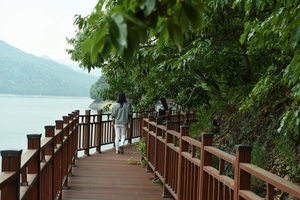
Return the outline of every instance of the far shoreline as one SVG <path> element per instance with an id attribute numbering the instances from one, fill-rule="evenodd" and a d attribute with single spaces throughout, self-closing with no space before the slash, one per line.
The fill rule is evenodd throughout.
<path id="1" fill-rule="evenodd" d="M 25 97 L 40 98 L 87 98 L 92 100 L 93 102 L 93 99 L 89 98 L 91 97 L 85 96 L 63 96 L 47 95 L 34 95 L 18 94 L 12 94 L 0 93 L 0 97 Z"/>
<path id="2" fill-rule="evenodd" d="M 86 96 L 58 96 L 40 95 L 28 95 L 12 94 L 0 93 L 0 99 L 1 97 L 4 98 L 41 98 L 66 99 L 87 99 L 91 100 L 91 102 L 88 106 L 88 108 L 95 110 L 101 110 L 105 107 L 108 106 L 112 107 L 110 106 L 115 102 L 113 101 L 100 101 L 96 99 L 96 100 Z"/>

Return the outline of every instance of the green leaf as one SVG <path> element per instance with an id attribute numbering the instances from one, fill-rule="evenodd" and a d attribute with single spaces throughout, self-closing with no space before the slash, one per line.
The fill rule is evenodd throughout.
<path id="1" fill-rule="evenodd" d="M 300 35 L 300 24 L 297 24 L 294 29 L 293 28 L 291 35 L 292 33 L 291 38 L 291 44 L 294 49 L 297 45 L 298 43 L 299 45 Z"/>
<path id="2" fill-rule="evenodd" d="M 109 37 L 107 37 L 105 41 L 104 48 L 103 46 L 102 52 L 101 52 L 104 59 L 108 58 L 111 52 L 111 46 L 112 48 L 111 43 L 111 42 Z"/>
<path id="3" fill-rule="evenodd" d="M 96 59 L 97 60 L 99 52 L 100 46 L 102 46 L 102 42 L 100 41 L 96 42 L 94 42 L 90 52 L 91 52 L 91 59 L 92 63 L 95 63 Z"/>
<path id="4" fill-rule="evenodd" d="M 127 25 L 125 21 L 123 16 L 121 14 L 117 13 L 113 13 L 112 16 L 111 16 L 115 23 L 117 29 L 116 32 L 115 36 L 117 36 L 117 40 L 122 47 L 127 47 Z"/>
<path id="5" fill-rule="evenodd" d="M 104 5 L 108 3 L 105 1 L 98 1 L 97 5 L 95 7 L 95 12 L 98 13 L 102 13 L 103 7 L 106 6 Z"/>
<path id="6" fill-rule="evenodd" d="M 243 34 L 240 36 L 240 40 L 239 40 L 241 44 L 245 44 L 244 43 L 251 28 L 250 23 L 249 21 L 245 23 L 244 28 L 245 29 Z"/>
<path id="7" fill-rule="evenodd" d="M 126 66 L 131 66 L 132 60 L 133 60 L 133 56 L 134 52 L 130 49 L 126 49 L 123 54 L 123 56 L 122 56 Z"/>
<path id="8" fill-rule="evenodd" d="M 239 4 L 241 3 L 241 0 L 235 0 L 233 3 L 232 8 L 234 8 Z"/>
<path id="9" fill-rule="evenodd" d="M 110 22 L 109 37 L 110 37 L 113 44 L 117 51 L 117 53 L 121 55 L 123 52 L 124 48 L 128 47 L 127 46 L 127 26 L 122 15 L 118 13 L 113 13 L 109 21 Z"/>
<path id="10" fill-rule="evenodd" d="M 179 51 L 181 51 L 183 42 L 183 35 L 181 27 L 178 25 L 173 23 L 173 21 L 169 20 L 168 25 L 168 30 L 170 37 L 176 45 L 178 47 Z"/>
<path id="11" fill-rule="evenodd" d="M 245 8 L 244 9 L 248 12 L 250 12 L 252 7 L 252 1 L 246 1 L 244 6 Z"/>
<path id="12" fill-rule="evenodd" d="M 100 16 L 97 14 L 91 14 L 87 21 L 89 24 L 93 24 L 94 23 L 98 20 L 99 20 Z"/>
<path id="13" fill-rule="evenodd" d="M 193 27 L 194 28 L 196 29 L 204 27 L 203 26 L 203 20 L 202 11 L 197 7 L 186 1 L 185 1 L 182 3 L 183 9 L 186 15 L 189 19 Z"/>
<path id="14" fill-rule="evenodd" d="M 144 9 L 144 14 L 145 16 L 149 16 L 155 8 L 156 2 L 155 0 L 145 0 L 143 1 L 145 2 L 141 3 L 140 7 L 143 11 Z"/>
<path id="15" fill-rule="evenodd" d="M 186 15 L 185 12 L 182 12 L 181 16 L 180 17 L 179 22 L 183 31 L 184 32 L 188 32 L 190 30 L 190 26 L 189 19 Z"/>
<path id="16" fill-rule="evenodd" d="M 98 56 L 99 52 L 101 52 L 105 44 L 106 38 L 106 27 L 104 24 L 103 26 L 99 26 L 99 28 L 93 32 L 93 33 L 90 38 L 90 39 L 92 42 L 89 48 L 90 48 L 89 50 L 91 54 L 91 58 L 92 62 L 95 62 Z"/>
<path id="17" fill-rule="evenodd" d="M 82 44 L 81 47 L 82 51 L 81 49 L 82 55 L 86 55 L 90 50 L 93 40 L 92 41 L 90 37 L 89 39 L 85 40 Z"/>
<path id="18" fill-rule="evenodd" d="M 134 50 L 139 48 L 140 40 L 140 36 L 139 32 L 136 31 L 132 29 L 130 29 L 128 35 L 128 48 L 130 48 L 134 49 Z"/>
<path id="19" fill-rule="evenodd" d="M 161 29 L 159 31 L 158 41 L 157 44 L 158 46 L 162 46 L 163 42 L 167 42 L 169 39 L 168 29 L 166 24 L 164 23 L 162 23 L 160 27 Z"/>
<path id="20" fill-rule="evenodd" d="M 263 1 L 261 0 L 256 0 L 256 8 L 257 10 L 261 10 L 262 5 Z"/>
<path id="21" fill-rule="evenodd" d="M 295 53 L 295 54 L 291 62 L 289 67 L 292 69 L 293 69 L 293 73 L 289 74 L 293 77 L 291 77 L 292 83 L 293 84 L 297 83 L 299 81 L 300 73 L 300 66 L 299 62 L 300 56 L 300 47 Z"/>
<path id="22" fill-rule="evenodd" d="M 146 22 L 144 22 L 139 19 L 128 14 L 124 12 L 125 13 L 120 13 L 123 15 L 124 19 L 125 19 L 132 22 L 137 25 L 143 28 L 147 28 L 147 25 L 144 23 Z"/>

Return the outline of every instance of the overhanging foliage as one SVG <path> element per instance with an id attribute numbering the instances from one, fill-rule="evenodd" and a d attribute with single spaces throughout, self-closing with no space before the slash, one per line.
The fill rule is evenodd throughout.
<path id="1" fill-rule="evenodd" d="M 78 26 L 77 37 L 67 40 L 75 48 L 68 50 L 73 59 L 81 62 L 82 66 L 87 68 L 100 67 L 110 87 L 102 91 L 101 95 L 105 98 L 115 99 L 115 94 L 120 90 L 125 91 L 136 106 L 148 108 L 153 108 L 154 103 L 162 96 L 173 100 L 183 109 L 196 109 L 201 112 L 199 116 L 198 131 L 213 131 L 217 133 L 235 130 L 232 137 L 233 143 L 258 141 L 263 137 L 262 133 L 267 132 L 269 144 L 261 144 L 273 148 L 281 148 L 283 143 L 279 140 L 292 144 L 288 152 L 294 152 L 294 157 L 290 160 L 296 160 L 300 153 L 299 125 L 300 71 L 299 67 L 300 55 L 300 21 L 299 1 L 279 0 L 275 2 L 271 0 L 209 0 L 204 2 L 197 0 L 149 0 L 137 1 L 133 0 L 119 1 L 100 1 L 92 14 L 87 17 L 78 16 L 75 22 Z M 219 127 L 220 123 L 231 121 L 240 123 L 231 129 L 231 125 Z M 294 172 L 300 172 L 300 167 L 295 162 Z M 238 130 L 245 133 L 237 135 Z M 250 121 L 242 122 L 243 118 Z"/>

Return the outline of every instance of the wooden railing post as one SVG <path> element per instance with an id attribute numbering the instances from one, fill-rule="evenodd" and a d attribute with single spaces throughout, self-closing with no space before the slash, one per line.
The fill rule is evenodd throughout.
<path id="1" fill-rule="evenodd" d="M 41 160 L 42 162 L 46 162 L 46 160 L 45 156 L 52 156 L 54 155 L 55 143 L 53 139 L 53 145 L 48 145 L 46 149 L 44 150 L 45 152 L 42 151 L 41 154 Z M 49 125 L 44 127 L 45 129 L 45 137 L 48 137 L 53 138 L 55 133 L 55 126 L 51 125 Z"/>
<path id="2" fill-rule="evenodd" d="M 55 120 L 55 128 L 59 130 L 62 129 L 63 129 L 63 125 L 64 121 L 62 120 Z"/>
<path id="3" fill-rule="evenodd" d="M 146 112 L 145 111 L 142 115 L 142 121 L 141 125 L 142 123 L 141 129 L 142 130 L 140 130 L 142 134 L 142 138 L 146 138 L 147 137 L 144 133 L 143 128 L 146 127 L 144 120 L 144 119 L 148 118 L 148 113 Z"/>
<path id="4" fill-rule="evenodd" d="M 162 130 L 157 127 L 158 125 L 162 125 L 162 117 L 158 117 L 153 119 L 156 119 L 156 127 L 153 130 L 156 135 L 155 142 L 154 146 L 155 146 L 154 163 L 153 162 L 154 168 L 156 171 L 159 167 L 158 164 L 162 165 L 161 164 L 159 161 L 159 157 L 160 158 L 164 155 L 160 153 L 162 153 L 162 149 L 160 149 L 159 150 L 159 145 L 158 142 L 159 142 L 157 138 L 159 136 L 163 136 L 162 131 Z M 161 148 L 161 145 L 160 147 Z"/>
<path id="5" fill-rule="evenodd" d="M 75 138 L 74 143 L 75 153 L 74 157 L 77 158 L 78 158 L 78 146 L 79 148 L 78 139 L 79 136 L 78 131 L 79 119 L 79 115 L 80 111 L 78 110 L 76 110 L 72 113 L 74 113 L 74 119 L 75 117 L 74 124 L 74 128 L 75 136 L 74 136 Z M 75 167 L 75 158 L 73 164 Z"/>
<path id="6" fill-rule="evenodd" d="M 58 148 L 58 145 L 63 143 L 63 134 L 58 134 L 60 135 L 53 137 L 55 138 L 54 142 L 55 140 L 55 148 Z M 56 120 L 55 123 L 56 125 L 55 126 L 56 130 L 62 131 L 63 127 L 63 125 L 64 121 L 62 120 Z"/>
<path id="7" fill-rule="evenodd" d="M 71 162 L 72 158 L 71 157 L 72 153 L 70 153 L 71 149 L 70 147 L 71 147 L 72 140 L 70 136 L 70 128 L 69 130 L 70 117 L 68 116 L 63 116 L 63 127 L 66 127 L 61 131 L 63 131 L 63 135 L 62 152 L 62 172 L 63 183 L 62 188 L 65 189 L 69 189 L 68 183 L 69 167 L 71 167 Z"/>
<path id="8" fill-rule="evenodd" d="M 12 200 L 19 200 L 20 198 L 20 176 L 21 158 L 22 150 L 17 151 L 13 150 L 3 150 L 2 152 L 1 150 L 2 162 L 2 172 L 15 172 L 17 173 L 17 177 L 16 180 L 13 181 L 13 183 L 6 187 L 2 189 L 1 194 L 1 200 L 11 199 Z"/>
<path id="9" fill-rule="evenodd" d="M 41 161 L 46 163 L 46 156 L 49 160 L 49 158 L 53 158 L 49 161 L 48 168 L 49 168 L 42 176 L 42 181 L 43 185 L 41 185 L 41 198 L 42 200 L 47 199 L 54 199 L 55 195 L 54 185 L 54 181 L 56 178 L 54 172 L 54 153 L 56 146 L 54 139 L 55 131 L 55 126 L 53 125 L 49 125 L 44 127 L 45 129 L 45 137 L 52 138 L 53 138 L 52 141 L 51 145 L 47 145 L 47 146 L 41 153 Z"/>
<path id="10" fill-rule="evenodd" d="M 33 190 L 36 190 L 31 194 L 34 194 L 35 198 L 36 199 L 40 199 L 40 156 L 41 138 L 42 134 L 27 134 L 28 144 L 28 150 L 37 150 L 38 152 L 38 157 L 28 166 L 28 170 L 27 173 L 30 174 L 37 174 L 37 183 L 38 187 L 33 187 Z M 27 186 L 28 184 L 27 178 L 26 177 L 26 181 L 22 181 L 21 185 L 23 185 Z M 26 175 L 22 173 L 22 177 Z"/>
<path id="11" fill-rule="evenodd" d="M 155 156 L 155 152 L 151 152 L 152 149 L 153 151 L 155 147 L 154 148 L 151 144 L 150 137 L 149 133 L 147 133 L 146 138 L 146 156 L 148 160 L 149 163 L 149 159 L 151 155 L 151 153 L 154 153 Z M 154 119 L 153 115 L 150 115 L 149 113 L 148 118 L 148 122 L 149 120 L 148 127 L 148 132 L 153 131 L 153 129 L 154 129 L 152 125 L 150 125 L 150 122 L 155 120 Z M 148 165 L 150 164 L 147 164 L 146 171 L 152 171 L 150 166 Z M 151 146 L 151 149 L 150 148 Z"/>
<path id="12" fill-rule="evenodd" d="M 128 125 L 127 128 L 127 139 L 129 144 L 133 144 L 132 143 L 133 128 L 132 130 L 133 123 L 133 119 L 132 115 L 129 119 Z"/>
<path id="13" fill-rule="evenodd" d="M 41 143 L 40 139 L 41 141 L 41 135 L 43 134 L 27 134 L 28 143 L 27 147 L 28 145 L 28 150 L 33 149 L 35 149 L 39 150 L 40 148 Z"/>
<path id="14" fill-rule="evenodd" d="M 102 130 L 103 132 L 102 127 L 102 110 L 98 110 L 97 113 L 97 117 L 96 132 L 96 151 L 100 153 L 101 153 L 102 139 L 102 134 L 103 136 Z"/>
<path id="15" fill-rule="evenodd" d="M 75 166 L 75 162 L 77 147 L 76 139 L 77 131 L 75 129 L 75 123 L 76 119 L 75 118 L 75 114 L 73 113 L 71 114 L 69 114 L 69 121 L 70 119 L 69 126 L 69 131 L 71 136 L 70 137 L 71 141 L 69 143 L 69 148 L 68 153 L 69 153 L 68 157 L 70 158 L 70 162 L 69 165 L 71 166 Z M 72 169 L 73 168 L 69 169 L 69 175 L 72 176 Z"/>
<path id="16" fill-rule="evenodd" d="M 54 168 L 54 180 L 53 178 L 54 184 L 54 198 L 57 198 L 62 190 L 62 186 L 63 166 L 63 152 L 62 148 L 64 137 L 62 130 L 63 132 L 63 127 L 64 121 L 62 120 L 56 120 L 56 131 L 59 132 L 55 135 L 54 136 L 55 145 L 54 162 L 53 160 Z"/>
<path id="17" fill-rule="evenodd" d="M 166 187 L 167 183 L 168 185 L 169 183 L 170 170 L 169 169 L 171 165 L 169 157 L 170 157 L 170 151 L 168 147 L 168 143 L 172 143 L 173 141 L 173 139 L 168 132 L 168 130 L 175 130 L 176 128 L 177 122 L 169 121 L 167 121 L 166 124 L 166 137 L 164 147 L 165 145 L 164 164 L 164 170 L 163 174 L 164 178 L 163 187 L 163 196 L 164 198 L 168 198 L 172 197 L 172 196 Z"/>
<path id="18" fill-rule="evenodd" d="M 178 200 L 182 199 L 182 187 L 184 183 L 183 181 L 184 179 L 183 167 L 184 165 L 182 161 L 182 152 L 187 152 L 188 150 L 188 143 L 182 140 L 182 137 L 190 135 L 189 134 L 189 126 L 183 125 L 180 128 L 180 148 L 179 152 L 178 169 L 178 173 L 177 190 L 177 194 Z"/>
<path id="19" fill-rule="evenodd" d="M 209 177 L 207 173 L 204 170 L 204 166 L 211 166 L 212 164 L 212 155 L 204 150 L 205 146 L 210 146 L 212 145 L 213 135 L 212 133 L 203 133 L 201 139 L 201 148 L 200 167 L 200 193 L 199 195 L 201 200 L 207 200 L 208 198 L 208 188 L 209 180 L 208 182 Z"/>
<path id="20" fill-rule="evenodd" d="M 182 119 L 181 120 L 182 115 L 181 114 L 181 110 L 177 111 L 176 110 L 176 115 L 174 120 L 176 123 L 176 128 L 173 130 L 180 132 L 181 121 Z"/>
<path id="21" fill-rule="evenodd" d="M 239 197 L 239 190 L 250 190 L 251 186 L 251 176 L 250 174 L 245 172 L 242 170 L 240 170 L 240 163 L 250 163 L 251 161 L 251 155 L 252 147 L 248 145 L 235 145 L 235 154 L 234 173 L 234 200 L 236 200 L 243 199 Z"/>
<path id="22" fill-rule="evenodd" d="M 189 115 L 190 111 L 188 110 L 189 109 L 185 110 L 183 117 L 184 117 L 184 124 L 189 125 Z"/>
<path id="23" fill-rule="evenodd" d="M 89 152 L 90 148 L 90 110 L 86 110 L 85 113 L 86 117 L 85 115 L 84 130 L 83 137 L 84 153 L 85 155 L 90 156 Z"/>
<path id="24" fill-rule="evenodd" d="M 55 127 L 54 125 L 49 125 L 44 127 L 45 129 L 45 137 L 54 137 L 54 133 Z"/>
<path id="25" fill-rule="evenodd" d="M 156 118 L 156 124 L 158 125 L 162 125 L 163 123 L 163 121 L 164 117 L 159 116 L 157 117 Z"/>

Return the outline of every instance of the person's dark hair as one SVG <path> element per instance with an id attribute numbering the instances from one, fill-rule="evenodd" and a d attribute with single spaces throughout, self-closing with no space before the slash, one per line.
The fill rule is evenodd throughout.
<path id="1" fill-rule="evenodd" d="M 160 100 L 163 106 L 165 111 L 168 111 L 168 106 L 167 102 L 165 98 L 161 98 Z"/>
<path id="2" fill-rule="evenodd" d="M 120 92 L 118 96 L 118 100 L 116 101 L 121 104 L 128 102 L 126 100 L 126 96 L 124 92 Z"/>

